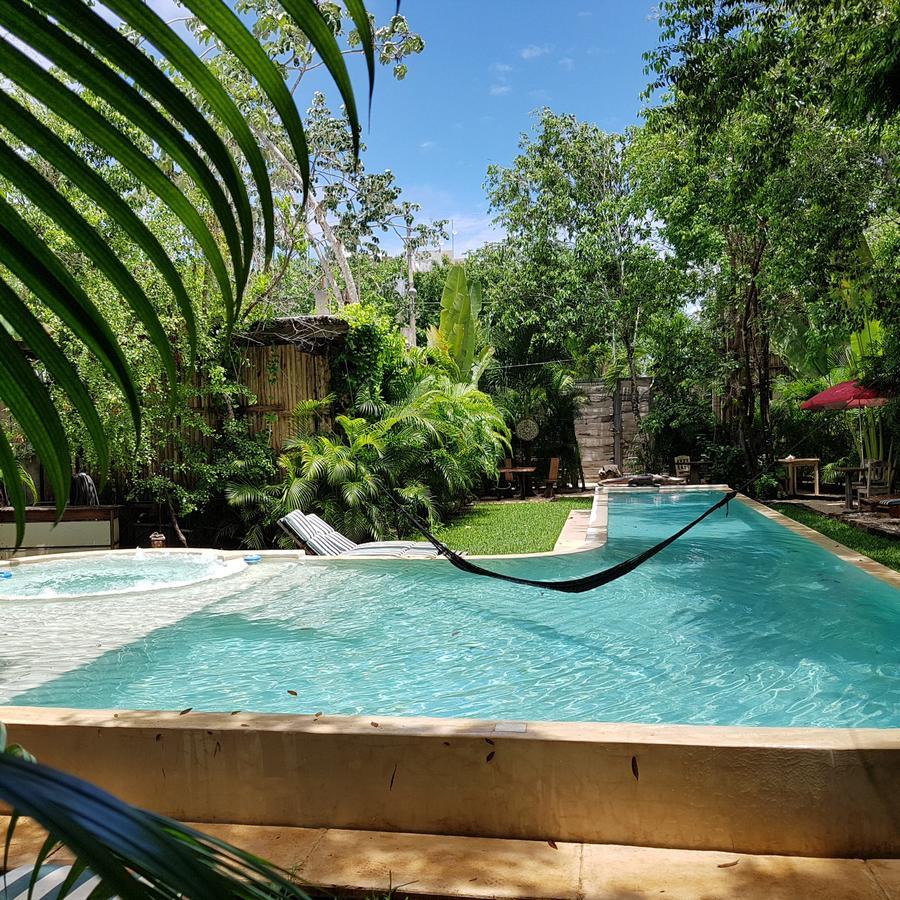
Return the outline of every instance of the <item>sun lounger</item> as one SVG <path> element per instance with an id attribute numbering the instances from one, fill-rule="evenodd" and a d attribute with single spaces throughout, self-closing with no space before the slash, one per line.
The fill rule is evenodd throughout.
<path id="1" fill-rule="evenodd" d="M 386 541 L 357 544 L 333 528 L 323 520 L 314 514 L 305 514 L 297 509 L 278 521 L 278 525 L 300 546 L 320 556 L 372 556 L 402 558 L 434 558 L 439 554 L 431 543 L 405 541 Z"/>
<path id="2" fill-rule="evenodd" d="M 867 508 L 871 512 L 888 514 L 891 518 L 900 518 L 900 496 L 892 495 L 893 496 L 881 497 L 876 496 L 868 497 L 860 496 L 859 501 L 860 509 Z"/>
<path id="3" fill-rule="evenodd" d="M 56 897 L 58 890 L 69 876 L 72 869 L 71 865 L 48 864 L 41 866 L 32 891 L 31 882 L 34 869 L 33 865 L 26 865 L 10 871 L 0 877 L 0 896 L 5 900 L 27 900 L 33 896 L 35 899 Z M 86 868 L 74 881 L 70 888 L 72 897 L 85 898 L 101 884 L 101 878 Z"/>

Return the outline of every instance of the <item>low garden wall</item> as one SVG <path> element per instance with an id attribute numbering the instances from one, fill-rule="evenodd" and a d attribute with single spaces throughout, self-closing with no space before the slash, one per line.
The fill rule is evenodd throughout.
<path id="1" fill-rule="evenodd" d="M 50 709 L 5 708 L 0 713 L 12 740 L 22 743 L 42 761 L 90 779 L 130 801 L 185 821 L 378 830 L 834 857 L 900 856 L 900 730 L 796 729 L 499 722 L 450 719 L 83 711 Z"/>

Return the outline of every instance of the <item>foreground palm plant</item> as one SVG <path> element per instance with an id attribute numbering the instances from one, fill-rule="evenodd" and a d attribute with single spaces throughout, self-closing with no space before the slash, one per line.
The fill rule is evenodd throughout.
<path id="1" fill-rule="evenodd" d="M 185 251 L 204 258 L 222 299 L 229 328 L 238 312 L 253 267 L 269 263 L 274 243 L 272 188 L 263 152 L 235 102 L 190 45 L 143 0 L 104 0 L 104 7 L 126 27 L 118 30 L 86 0 L 6 0 L 0 4 L 0 173 L 7 187 L 23 194 L 65 233 L 116 289 L 158 353 L 170 385 L 178 379 L 172 341 L 148 296 L 91 224 L 69 200 L 64 186 L 75 185 L 145 254 L 177 301 L 191 348 L 196 345 L 192 301 L 173 260 L 130 205 L 76 150 L 28 108 L 36 103 L 105 157 L 116 159 L 178 218 L 196 248 Z M 104 428 L 85 384 L 41 319 L 49 311 L 91 352 L 121 391 L 139 436 L 140 400 L 128 363 L 111 326 L 64 264 L 1 192 L 0 203 L 0 399 L 43 462 L 60 515 L 69 492 L 73 455 L 48 385 L 63 391 L 81 416 L 104 474 L 110 458 Z M 222 0 L 185 0 L 186 8 L 249 73 L 277 111 L 292 148 L 305 191 L 309 189 L 309 153 L 298 108 L 275 63 L 264 52 L 241 16 Z M 341 93 L 357 150 L 360 128 L 356 103 L 344 58 L 331 28 L 314 0 L 281 0 L 285 12 L 308 37 Z M 18 539 L 24 532 L 25 493 L 16 475 L 16 459 L 5 430 L 0 426 L 0 471 L 16 513 Z M 371 99 L 375 63 L 371 22 L 362 0 L 344 0 L 365 54 Z M 202 209 L 189 199 L 196 191 L 206 201 Z"/>
<path id="2" fill-rule="evenodd" d="M 286 873 L 244 851 L 167 818 L 129 805 L 88 782 L 38 763 L 15 744 L 0 754 L 0 798 L 16 810 L 6 835 L 3 870 L 19 816 L 28 816 L 50 833 L 35 862 L 32 878 L 35 882 L 43 864 L 62 843 L 77 859 L 55 896 L 63 900 L 86 868 L 100 878 L 97 897 L 117 896 L 126 900 L 187 897 L 197 900 L 303 898 L 307 896 Z M 2 879 L 0 875 L 0 895 L 4 896 Z"/>
<path id="3" fill-rule="evenodd" d="M 194 244 L 182 252 L 203 258 L 221 296 L 229 329 L 238 313 L 253 267 L 268 265 L 274 242 L 272 191 L 264 155 L 235 102 L 190 45 L 143 0 L 104 0 L 104 7 L 126 27 L 119 31 L 87 0 L 4 0 L 0 5 L 0 326 L 0 400 L 43 462 L 61 516 L 69 490 L 73 456 L 49 386 L 64 392 L 80 415 L 104 474 L 110 460 L 105 431 L 87 386 L 42 319 L 51 314 L 92 354 L 120 390 L 139 438 L 141 400 L 115 332 L 69 269 L 6 198 L 12 190 L 24 196 L 59 228 L 112 284 L 155 349 L 171 386 L 178 377 L 172 340 L 149 297 L 97 231 L 69 199 L 65 188 L 74 185 L 143 252 L 176 299 L 190 346 L 196 349 L 193 304 L 175 263 L 139 215 L 75 148 L 31 111 L 38 106 L 102 157 L 117 160 L 179 220 Z M 37 764 L 18 748 L 4 752 L 5 733 L 0 725 L 0 798 L 19 814 L 32 817 L 53 835 L 40 857 L 44 858 L 59 840 L 77 855 L 76 874 L 88 866 L 104 880 L 97 897 L 273 898 L 306 896 L 285 875 L 250 855 L 153 814 L 137 810 L 86 783 Z M 277 109 L 308 192 L 309 158 L 303 126 L 291 91 L 242 18 L 222 0 L 184 0 L 188 11 L 209 29 Z M 336 38 L 315 0 L 280 0 L 286 13 L 308 37 L 340 91 L 357 151 L 361 127 L 350 78 Z M 0 476 L 16 513 L 17 541 L 24 535 L 26 492 L 7 432 L 0 423 Z M 370 100 L 375 66 L 371 22 L 362 0 L 344 0 L 366 58 Z M 206 203 L 201 209 L 190 199 L 197 191 Z"/>

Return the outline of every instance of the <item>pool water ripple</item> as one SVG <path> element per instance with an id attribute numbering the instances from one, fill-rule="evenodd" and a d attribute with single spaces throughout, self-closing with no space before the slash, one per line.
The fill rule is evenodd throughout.
<path id="1" fill-rule="evenodd" d="M 736 502 L 632 574 L 587 594 L 569 595 L 481 579 L 456 571 L 445 562 L 381 561 L 274 563 L 253 567 L 237 579 L 157 593 L 145 605 L 137 598 L 81 601 L 79 637 L 64 642 L 75 661 L 62 671 L 46 664 L 49 643 L 35 638 L 36 621 L 19 620 L 19 609 L 37 604 L 8 604 L 5 645 L 0 654 L 0 699 L 25 705 L 266 711 L 340 714 L 469 716 L 507 720 L 571 720 L 825 726 L 900 726 L 900 592 Z M 610 540 L 602 550 L 567 556 L 502 560 L 489 565 L 529 577 L 569 578 L 609 565 L 644 548 L 683 525 L 714 499 L 709 493 L 617 495 L 610 498 Z M 72 605 L 47 603 L 46 622 L 71 613 Z M 108 639 L 110 629 L 123 638 L 91 655 L 89 643 Z M 30 684 L 11 683 L 18 673 L 31 674 Z"/>

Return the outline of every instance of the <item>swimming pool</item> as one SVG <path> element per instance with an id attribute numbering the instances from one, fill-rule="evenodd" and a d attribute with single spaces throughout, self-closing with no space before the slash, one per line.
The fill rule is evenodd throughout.
<path id="1" fill-rule="evenodd" d="M 586 594 L 568 595 L 481 579 L 454 570 L 444 561 L 389 560 L 273 561 L 248 569 L 241 577 L 153 594 L 152 602 L 117 598 L 79 600 L 77 622 L 70 602 L 6 602 L 0 665 L 0 702 L 20 705 L 113 708 L 477 717 L 488 719 L 807 726 L 900 727 L 900 592 L 737 501 L 716 513 L 677 543 L 625 578 Z M 510 559 L 490 563 L 499 569 L 542 579 L 578 576 L 631 555 L 685 524 L 719 495 L 696 493 L 612 494 L 608 541 L 601 550 L 563 556 Z"/>
<path id="2" fill-rule="evenodd" d="M 170 589 L 241 573 L 247 566 L 242 559 L 226 559 L 215 551 L 151 553 L 139 549 L 124 553 L 100 553 L 84 554 L 73 557 L 50 557 L 41 563 L 0 567 L 0 602 L 32 598 L 40 600 L 81 598 L 99 594 L 143 593 L 164 588 Z"/>

